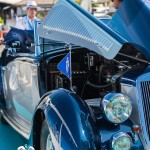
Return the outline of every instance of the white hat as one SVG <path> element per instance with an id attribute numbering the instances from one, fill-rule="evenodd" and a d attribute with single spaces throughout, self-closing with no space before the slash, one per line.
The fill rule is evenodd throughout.
<path id="1" fill-rule="evenodd" d="M 35 1 L 28 1 L 27 6 L 27 8 L 37 8 L 37 5 Z"/>

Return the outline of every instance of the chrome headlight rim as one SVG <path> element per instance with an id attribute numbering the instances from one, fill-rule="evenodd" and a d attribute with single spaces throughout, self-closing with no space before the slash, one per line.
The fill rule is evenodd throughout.
<path id="1" fill-rule="evenodd" d="M 128 149 L 131 149 L 133 142 L 132 143 L 132 139 L 127 133 L 121 132 L 117 132 L 119 133 L 116 133 L 112 136 L 110 141 L 111 149 L 114 150 L 115 150 L 114 147 L 115 143 L 122 138 L 127 138 L 130 142 L 130 148 Z"/>
<path id="2" fill-rule="evenodd" d="M 109 93 L 106 95 L 104 97 L 101 102 L 101 107 L 104 117 L 110 122 L 115 124 L 119 124 L 126 121 L 130 116 L 132 112 L 132 103 L 129 97 L 126 95 L 122 93 L 117 93 L 113 92 L 115 93 Z M 129 108 L 127 109 L 131 111 L 126 115 L 124 113 L 124 117 L 122 112 L 122 116 L 125 118 L 123 119 L 124 118 L 120 118 L 124 120 L 120 121 L 122 120 L 117 121 L 116 119 L 116 122 L 113 118 L 109 117 L 108 118 L 108 113 L 107 108 L 108 110 L 107 106 L 113 102 L 116 98 L 121 98 L 121 97 L 125 99 L 128 103 L 130 105 L 128 106 Z M 110 112 L 113 114 L 113 112 L 109 111 Z M 115 118 L 113 115 L 112 116 Z"/>

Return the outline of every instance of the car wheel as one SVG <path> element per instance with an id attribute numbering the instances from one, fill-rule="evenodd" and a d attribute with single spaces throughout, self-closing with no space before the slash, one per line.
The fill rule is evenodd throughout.
<path id="1" fill-rule="evenodd" d="M 1 114 L 1 118 L 0 119 L 2 124 L 4 125 L 8 125 L 7 121 L 6 121 L 2 115 Z"/>
<path id="2" fill-rule="evenodd" d="M 40 136 L 40 150 L 54 150 L 54 149 L 51 137 L 50 133 L 46 120 L 43 121 L 45 122 L 43 122 Z"/>

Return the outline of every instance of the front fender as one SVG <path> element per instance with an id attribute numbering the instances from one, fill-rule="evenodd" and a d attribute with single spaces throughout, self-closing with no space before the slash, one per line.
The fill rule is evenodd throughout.
<path id="1" fill-rule="evenodd" d="M 96 140 L 97 134 L 95 128 L 95 121 L 92 113 L 86 103 L 83 101 L 76 95 L 72 92 L 63 89 L 59 89 L 51 92 L 48 96 L 44 98 L 44 100 L 39 106 L 44 112 L 46 118 L 48 122 L 50 128 L 55 136 L 55 137 L 60 144 L 63 149 L 73 149 L 71 150 L 78 149 L 96 149 L 96 144 L 97 138 Z"/>

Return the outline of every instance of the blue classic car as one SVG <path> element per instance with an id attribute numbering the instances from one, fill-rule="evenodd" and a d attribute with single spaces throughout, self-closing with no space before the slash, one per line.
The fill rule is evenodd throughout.
<path id="1" fill-rule="evenodd" d="M 22 135 L 29 140 L 29 146 L 31 146 L 36 150 L 100 150 L 150 150 L 150 129 L 149 125 L 150 121 L 149 104 L 150 98 L 150 53 L 149 49 L 150 29 L 148 31 L 150 14 L 149 1 L 139 0 L 129 1 L 131 0 L 125 0 L 110 21 L 108 26 L 87 12 L 71 0 L 58 0 L 42 22 L 37 22 L 34 31 L 24 31 L 13 28 L 8 33 L 4 42 L 6 46 L 2 53 L 0 63 L 0 71 L 1 75 L 0 82 L 0 95 L 1 123 L 8 123 L 17 131 Z"/>

